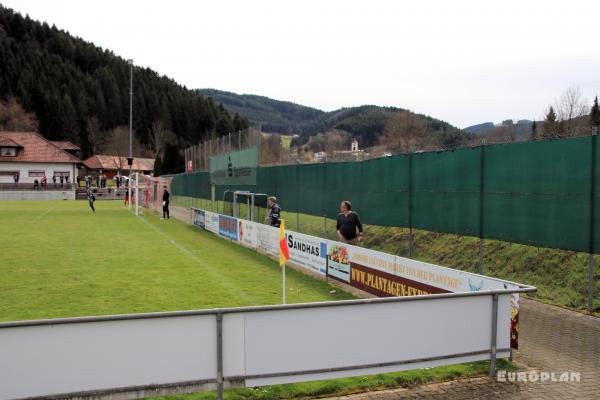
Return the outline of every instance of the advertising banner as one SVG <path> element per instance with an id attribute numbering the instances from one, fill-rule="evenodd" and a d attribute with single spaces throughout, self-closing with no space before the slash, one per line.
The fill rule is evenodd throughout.
<path id="1" fill-rule="evenodd" d="M 219 234 L 222 236 L 234 241 L 238 241 L 238 227 L 236 218 L 222 215 L 219 215 Z"/>
<path id="2" fill-rule="evenodd" d="M 285 238 L 289 248 L 291 262 L 319 274 L 323 274 L 380 297 L 421 295 L 452 292 L 462 292 L 516 288 L 514 284 L 459 270 L 440 266 L 346 244 L 286 230 Z M 194 210 L 193 223 L 207 230 L 268 255 L 277 257 L 279 253 L 279 229 L 267 225 L 239 219 L 202 210 Z M 511 347 L 518 349 L 519 296 L 515 294 L 511 299 L 511 308 L 510 331 Z"/>
<path id="3" fill-rule="evenodd" d="M 396 257 L 396 274 L 400 276 L 443 289 L 452 292 L 469 292 L 487 290 L 503 289 L 516 286 L 494 279 L 489 279 L 483 276 L 455 269 L 443 267 L 438 265 L 422 262 L 402 257 Z"/>
<path id="4" fill-rule="evenodd" d="M 192 209 L 193 215 L 193 224 L 203 229 L 205 228 L 205 214 L 204 210 Z"/>
<path id="5" fill-rule="evenodd" d="M 277 256 L 279 253 L 279 232 L 278 228 L 272 227 L 268 225 L 260 224 L 256 223 L 257 233 L 257 249 L 261 252 L 271 256 Z"/>
<path id="6" fill-rule="evenodd" d="M 253 222 L 245 220 L 238 219 L 238 239 L 239 243 L 247 247 L 251 248 L 256 249 L 258 245 L 257 230 L 257 224 Z"/>
<path id="7" fill-rule="evenodd" d="M 324 275 L 326 274 L 327 248 L 327 241 L 316 237 L 297 233 L 295 232 L 286 230 L 285 237 L 289 248 L 290 260 L 296 264 L 307 268 L 317 273 Z"/>
<path id="8" fill-rule="evenodd" d="M 353 286 L 379 297 L 390 297 L 409 296 L 424 295 L 449 292 L 449 291 L 400 277 L 396 275 L 367 267 L 363 265 L 351 262 L 350 283 Z"/>
<path id="9" fill-rule="evenodd" d="M 326 275 L 338 279 L 347 283 L 350 283 L 350 260 L 348 246 L 345 245 L 338 242 L 329 241 L 327 256 L 327 262 Z"/>
<path id="10" fill-rule="evenodd" d="M 258 145 L 247 149 L 216 155 L 210 157 L 210 165 L 211 183 L 217 185 L 256 185 L 257 170 L 260 150 Z"/>
<path id="11" fill-rule="evenodd" d="M 511 307 L 510 314 L 511 318 L 510 327 L 510 345 L 512 349 L 518 350 L 518 344 L 519 322 L 519 294 L 514 292 L 511 296 Z"/>
<path id="12" fill-rule="evenodd" d="M 219 215 L 215 213 L 209 211 L 205 211 L 205 228 L 206 230 L 216 234 L 219 234 Z"/>

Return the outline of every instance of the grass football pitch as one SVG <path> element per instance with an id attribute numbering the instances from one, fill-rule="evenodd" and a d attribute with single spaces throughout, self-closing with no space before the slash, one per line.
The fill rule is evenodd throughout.
<path id="1" fill-rule="evenodd" d="M 281 303 L 281 270 L 276 261 L 174 219 L 163 221 L 154 212 L 146 211 L 143 216 L 135 217 L 117 201 L 96 202 L 96 213 L 92 212 L 86 201 L 1 201 L 0 206 L 0 321 L 9 321 L 66 317 L 183 310 L 273 304 Z M 289 268 L 287 272 L 287 303 L 351 299 L 351 295 Z"/>

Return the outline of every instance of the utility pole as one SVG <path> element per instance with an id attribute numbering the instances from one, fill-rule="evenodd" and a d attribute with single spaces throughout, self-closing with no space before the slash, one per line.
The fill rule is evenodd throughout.
<path id="1" fill-rule="evenodd" d="M 133 100 L 133 60 L 129 58 L 128 63 L 130 66 L 130 89 L 129 126 L 129 155 L 128 159 L 129 171 L 128 192 L 129 202 L 128 200 L 129 208 L 131 210 L 132 190 L 131 186 L 132 170 L 133 159 L 132 150 L 132 132 Z"/>

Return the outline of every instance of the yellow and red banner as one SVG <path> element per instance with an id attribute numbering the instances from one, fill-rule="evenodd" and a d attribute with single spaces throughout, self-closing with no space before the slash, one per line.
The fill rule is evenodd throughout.
<path id="1" fill-rule="evenodd" d="M 279 233 L 279 244 L 280 242 L 279 260 L 280 266 L 283 266 L 288 259 L 290 258 L 288 245 L 287 244 L 285 236 L 285 223 L 284 219 L 281 219 L 281 221 Z"/>

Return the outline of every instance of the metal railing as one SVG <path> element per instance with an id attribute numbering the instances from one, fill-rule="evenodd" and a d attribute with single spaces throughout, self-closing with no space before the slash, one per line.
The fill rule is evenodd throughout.
<path id="1" fill-rule="evenodd" d="M 462 358 L 489 354 L 490 366 L 490 374 L 494 375 L 496 371 L 496 360 L 498 352 L 506 354 L 510 349 L 497 347 L 498 313 L 498 297 L 515 293 L 536 292 L 536 288 L 531 286 L 511 283 L 519 287 L 515 289 L 495 290 L 476 292 L 447 293 L 417 296 L 381 298 L 282 305 L 259 306 L 171 312 L 163 312 L 75 318 L 68 318 L 0 323 L 0 336 L 3 330 L 11 329 L 70 324 L 78 324 L 155 319 L 211 315 L 215 317 L 216 333 L 214 346 L 216 350 L 216 378 L 182 382 L 169 382 L 161 384 L 97 390 L 63 394 L 67 397 L 79 397 L 83 395 L 102 396 L 128 391 L 155 390 L 177 386 L 215 384 L 219 400 L 223 398 L 224 383 L 229 381 L 229 386 L 241 381 L 331 373 L 347 371 L 356 371 L 377 368 L 412 365 L 421 363 L 453 360 L 460 363 Z M 338 308 L 343 309 L 348 307 L 413 302 L 423 302 L 447 299 L 470 298 L 478 298 L 483 296 L 490 296 L 492 300 L 491 317 L 491 334 L 489 347 L 453 354 L 441 354 L 433 356 L 353 365 L 343 365 L 336 367 L 317 368 L 239 375 L 224 376 L 223 338 L 224 334 L 223 320 L 225 315 L 277 311 L 303 310 L 329 308 Z M 1 384 L 0 386 L 0 398 L 3 398 Z M 310 342 L 303 345 L 309 346 Z"/>
<path id="2" fill-rule="evenodd" d="M 5 191 L 59 191 L 72 190 L 74 184 L 70 183 L 47 183 L 43 185 L 41 183 L 36 186 L 34 183 L 0 183 L 0 190 Z"/>

